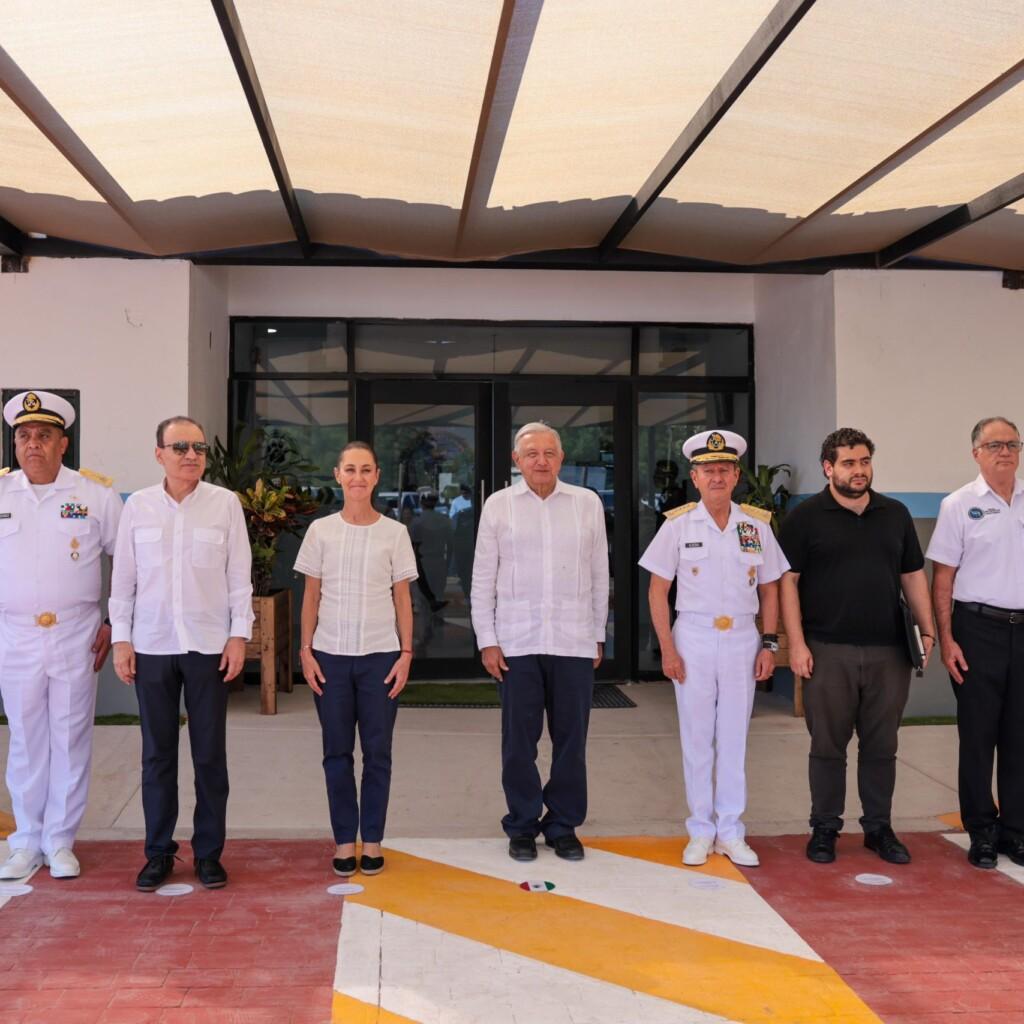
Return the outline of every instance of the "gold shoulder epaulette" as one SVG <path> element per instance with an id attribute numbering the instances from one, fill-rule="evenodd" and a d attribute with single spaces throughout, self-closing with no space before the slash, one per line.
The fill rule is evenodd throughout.
<path id="1" fill-rule="evenodd" d="M 772 512 L 768 510 L 744 503 L 739 506 L 743 513 L 762 522 L 769 523 L 772 517 Z"/>
<path id="2" fill-rule="evenodd" d="M 665 519 L 673 519 L 681 515 L 688 513 L 697 507 L 698 502 L 691 502 L 671 509 L 664 513 Z"/>
<path id="3" fill-rule="evenodd" d="M 113 479 L 110 477 L 86 468 L 80 468 L 79 473 L 84 477 L 109 488 L 113 483 Z"/>
<path id="4" fill-rule="evenodd" d="M 0 477 L 7 475 L 11 471 L 9 467 L 0 468 Z"/>

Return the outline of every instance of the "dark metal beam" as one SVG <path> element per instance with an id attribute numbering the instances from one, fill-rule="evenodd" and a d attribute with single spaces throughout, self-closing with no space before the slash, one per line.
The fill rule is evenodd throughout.
<path id="1" fill-rule="evenodd" d="M 815 0 L 778 0 L 775 6 L 634 197 L 630 201 L 599 245 L 600 252 L 606 256 L 620 245 L 681 168 L 699 147 L 814 4 Z"/>
<path id="2" fill-rule="evenodd" d="M 1024 174 L 1020 174 L 967 203 L 957 207 L 882 249 L 877 253 L 877 266 L 881 268 L 890 267 L 923 248 L 976 223 L 1006 207 L 1024 198 Z"/>
<path id="3" fill-rule="evenodd" d="M 19 255 L 23 254 L 28 237 L 16 227 L 4 218 L 0 216 L 0 254 L 11 255 Z"/>
<path id="4" fill-rule="evenodd" d="M 211 0 L 265 150 L 281 196 L 304 258 L 308 259 L 312 255 L 313 247 L 282 152 L 233 0 Z"/>

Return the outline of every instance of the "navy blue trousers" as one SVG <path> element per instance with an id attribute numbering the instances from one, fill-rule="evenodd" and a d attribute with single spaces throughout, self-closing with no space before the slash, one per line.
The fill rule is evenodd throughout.
<path id="1" fill-rule="evenodd" d="M 365 842 L 380 843 L 383 838 L 390 788 L 392 760 L 392 739 L 398 703 L 387 696 L 392 685 L 385 685 L 384 680 L 399 657 L 398 651 L 357 656 L 333 655 L 314 650 L 314 655 L 325 677 L 322 696 L 314 696 L 323 736 L 323 763 L 333 835 L 337 845 L 355 842 L 358 833 Z M 362 774 L 359 799 L 356 792 L 353 752 L 357 727 L 362 757 Z"/>
<path id="2" fill-rule="evenodd" d="M 543 835 L 550 840 L 572 833 L 585 820 L 587 808 L 586 745 L 594 681 L 593 659 L 550 655 L 528 655 L 505 658 L 509 668 L 498 688 L 502 707 L 502 782 L 508 810 L 501 823 L 508 837 Z M 552 744 L 552 763 L 549 781 L 542 786 L 536 763 L 537 748 L 546 715 Z"/>
<path id="3" fill-rule="evenodd" d="M 172 839 L 178 816 L 178 780 L 179 712 L 183 689 L 195 779 L 196 804 L 193 821 L 192 847 L 195 858 L 220 858 L 224 845 L 229 787 L 226 752 L 226 721 L 228 689 L 218 668 L 221 655 L 192 652 L 181 655 L 136 655 L 136 689 L 142 735 L 142 794 L 146 833 L 145 857 L 176 853 L 179 845 Z"/>

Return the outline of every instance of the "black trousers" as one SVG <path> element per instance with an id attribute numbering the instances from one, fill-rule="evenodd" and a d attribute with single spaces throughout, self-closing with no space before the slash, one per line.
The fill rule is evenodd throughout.
<path id="1" fill-rule="evenodd" d="M 183 689 L 194 770 L 196 803 L 191 844 L 195 858 L 220 858 L 223 849 L 226 829 L 226 810 L 229 787 L 226 754 L 226 720 L 228 689 L 218 668 L 221 656 L 191 652 L 181 655 L 136 655 L 136 686 L 143 742 L 142 759 L 142 793 L 146 832 L 146 857 L 175 853 L 179 845 L 172 839 L 178 816 L 178 782 L 179 708 Z"/>
<path id="2" fill-rule="evenodd" d="M 511 837 L 543 833 L 549 840 L 572 833 L 585 820 L 587 808 L 586 742 L 593 696 L 593 659 L 550 655 L 528 655 L 505 658 L 509 668 L 498 688 L 502 707 L 502 783 L 509 812 L 502 819 L 503 830 Z M 552 761 L 550 779 L 543 787 L 536 764 L 537 746 L 542 733 L 545 713 L 552 742 Z"/>
<path id="3" fill-rule="evenodd" d="M 866 833 L 890 825 L 899 726 L 909 693 L 911 668 L 907 654 L 901 647 L 834 644 L 811 640 L 807 642 L 813 656 L 813 674 L 803 685 L 805 720 L 811 739 L 809 774 L 811 800 L 810 826 L 842 829 L 846 792 L 847 748 L 855 730 L 858 737 L 858 789 L 863 812 L 859 822 Z"/>
<path id="4" fill-rule="evenodd" d="M 991 837 L 1024 838 L 1024 625 L 1013 625 L 989 618 L 956 605 L 952 620 L 954 638 L 961 648 L 969 668 L 961 685 L 950 679 L 956 696 L 959 740 L 959 789 L 961 816 L 965 828 L 972 836 L 981 834 Z M 999 809 L 993 799 L 992 782 L 995 761 Z"/>

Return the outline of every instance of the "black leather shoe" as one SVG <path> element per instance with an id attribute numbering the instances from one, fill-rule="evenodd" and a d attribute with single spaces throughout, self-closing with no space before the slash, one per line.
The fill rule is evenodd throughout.
<path id="1" fill-rule="evenodd" d="M 910 862 L 911 858 L 909 851 L 903 843 L 899 841 L 891 827 L 885 826 L 877 830 L 865 833 L 864 840 L 865 848 L 874 851 L 885 861 L 892 864 L 905 864 Z"/>
<path id="2" fill-rule="evenodd" d="M 514 860 L 522 862 L 532 861 L 537 858 L 537 849 L 535 837 L 523 835 L 510 838 L 508 848 L 509 856 Z"/>
<path id="3" fill-rule="evenodd" d="M 972 836 L 970 847 L 967 854 L 967 858 L 970 864 L 981 869 L 993 869 L 997 866 L 998 860 L 996 845 L 989 836 Z"/>
<path id="4" fill-rule="evenodd" d="M 335 874 L 342 877 L 349 877 L 355 874 L 357 862 L 355 856 L 343 858 L 332 858 L 332 867 Z"/>
<path id="5" fill-rule="evenodd" d="M 227 873 L 217 858 L 200 858 L 195 861 L 194 872 L 201 885 L 208 889 L 222 888 L 227 885 L 228 878 Z"/>
<path id="6" fill-rule="evenodd" d="M 556 856 L 569 861 L 579 861 L 584 859 L 584 849 L 579 839 L 573 834 L 567 834 L 551 839 L 545 839 L 545 845 L 554 849 Z"/>
<path id="7" fill-rule="evenodd" d="M 814 863 L 831 863 L 835 861 L 836 857 L 835 847 L 839 832 L 835 829 L 823 827 L 815 827 L 806 847 L 806 857 Z"/>
<path id="8" fill-rule="evenodd" d="M 1024 839 L 1020 838 L 1008 838 L 1000 838 L 997 844 L 997 849 L 998 853 L 1006 854 L 1014 864 L 1024 866 Z"/>
<path id="9" fill-rule="evenodd" d="M 144 867 L 139 873 L 136 879 L 136 888 L 140 891 L 147 892 L 156 891 L 173 871 L 175 859 L 173 855 L 157 855 L 149 859 Z"/>
<path id="10" fill-rule="evenodd" d="M 360 872 L 365 875 L 375 875 L 380 873 L 384 868 L 384 856 L 373 857 L 363 854 L 360 859 Z"/>

